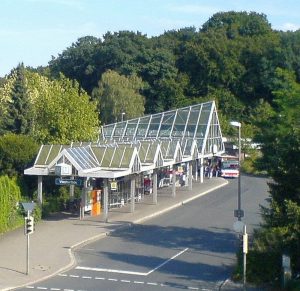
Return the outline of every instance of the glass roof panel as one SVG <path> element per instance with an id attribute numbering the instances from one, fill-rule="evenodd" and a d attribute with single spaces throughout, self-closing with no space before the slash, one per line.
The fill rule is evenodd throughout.
<path id="1" fill-rule="evenodd" d="M 139 122 L 138 127 L 136 134 L 137 137 L 145 137 L 146 135 L 146 134 L 148 127 L 150 119 L 151 116 L 149 115 L 150 116 L 141 117 Z"/>
<path id="2" fill-rule="evenodd" d="M 176 115 L 176 111 L 171 111 L 173 112 L 167 112 L 164 114 L 159 133 L 158 137 L 170 137 L 172 128 L 173 126 L 174 120 Z"/>
<path id="3" fill-rule="evenodd" d="M 42 145 L 41 149 L 36 159 L 35 164 L 36 165 L 46 165 L 46 161 L 51 148 L 51 145 Z"/>
<path id="4" fill-rule="evenodd" d="M 134 149 L 134 148 L 127 147 L 125 150 L 122 161 L 121 162 L 120 167 L 123 168 L 129 168 L 129 167 L 132 157 Z"/>
<path id="5" fill-rule="evenodd" d="M 124 133 L 126 126 L 126 121 L 122 122 L 116 123 L 116 126 L 114 132 L 114 137 L 122 137 Z"/>
<path id="6" fill-rule="evenodd" d="M 157 136 L 161 121 L 162 117 L 162 114 L 154 114 L 156 115 L 152 115 L 152 119 L 151 119 L 147 135 L 147 137 L 155 137 Z"/>
<path id="7" fill-rule="evenodd" d="M 82 169 L 89 169 L 98 167 L 99 165 L 95 159 L 94 160 L 93 154 L 90 148 L 91 147 L 77 147 L 75 148 L 68 148 L 67 151 L 81 168 Z"/>
<path id="8" fill-rule="evenodd" d="M 51 149 L 48 156 L 46 163 L 47 164 L 49 165 L 56 157 L 60 152 L 62 150 L 63 146 L 59 145 L 53 145 L 52 144 Z M 65 147 L 67 147 L 66 145 Z"/>

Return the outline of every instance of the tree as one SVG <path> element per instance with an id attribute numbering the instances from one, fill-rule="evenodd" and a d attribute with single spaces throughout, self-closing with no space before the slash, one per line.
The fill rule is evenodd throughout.
<path id="1" fill-rule="evenodd" d="M 277 78 L 274 83 L 275 104 L 273 113 L 265 120 L 261 131 L 258 136 L 258 140 L 262 145 L 262 151 L 263 155 L 260 161 L 259 165 L 267 170 L 273 181 L 269 183 L 270 189 L 271 201 L 269 207 L 262 207 L 263 213 L 264 223 L 261 229 L 256 232 L 255 239 L 255 245 L 256 249 L 269 252 L 274 252 L 279 256 L 284 252 L 288 252 L 291 256 L 293 270 L 300 270 L 300 262 L 299 257 L 300 247 L 299 243 L 300 237 L 300 186 L 297 180 L 300 174 L 300 119 L 299 115 L 300 109 L 300 84 L 296 82 L 296 78 L 294 73 L 277 68 L 276 73 Z"/>
<path id="2" fill-rule="evenodd" d="M 37 153 L 39 145 L 30 137 L 25 135 L 17 135 L 12 133 L 8 133 L 0 137 L 0 175 L 7 175 L 11 177 L 14 176 L 19 176 L 23 175 L 24 169 L 28 167 L 33 160 Z"/>
<path id="3" fill-rule="evenodd" d="M 80 38 L 74 43 L 60 54 L 57 58 L 53 58 L 49 63 L 50 69 L 53 75 L 57 78 L 59 78 L 59 74 L 62 73 L 70 79 L 75 79 L 87 92 L 91 94 L 92 90 L 96 85 L 100 75 L 99 72 L 99 64 L 96 64 L 96 60 L 95 55 L 97 51 L 101 48 L 101 43 L 102 43 L 100 39 L 92 36 L 86 36 Z"/>
<path id="4" fill-rule="evenodd" d="M 90 100 L 90 98 L 84 90 L 80 88 L 78 82 L 72 81 L 61 75 L 59 80 L 50 80 L 35 73 L 31 73 L 28 79 L 31 86 L 30 96 L 34 105 L 33 127 L 32 136 L 38 141 L 42 143 L 69 143 L 73 141 L 92 141 L 97 139 L 99 127 L 98 115 L 96 102 Z"/>
<path id="5" fill-rule="evenodd" d="M 127 119 L 138 117 L 143 115 L 144 111 L 144 97 L 139 93 L 143 87 L 143 83 L 141 79 L 135 75 L 127 77 L 121 75 L 116 72 L 110 70 L 103 74 L 101 79 L 99 82 L 99 87 L 93 90 L 93 99 L 98 101 L 101 119 L 103 123 L 110 123 L 120 121 L 123 113 L 125 113 L 126 120 Z"/>
<path id="6" fill-rule="evenodd" d="M 32 112 L 31 105 L 29 101 L 29 96 L 28 96 L 26 80 L 24 64 L 20 64 L 14 72 L 15 76 L 14 82 L 10 89 L 7 105 L 4 120 L 4 130 L 8 132 L 13 132 L 17 134 L 28 134 L 31 128 L 30 124 Z"/>

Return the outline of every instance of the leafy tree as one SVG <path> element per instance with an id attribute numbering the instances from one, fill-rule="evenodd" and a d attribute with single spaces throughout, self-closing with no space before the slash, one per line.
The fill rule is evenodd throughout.
<path id="1" fill-rule="evenodd" d="M 268 171 L 272 179 L 269 184 L 270 188 L 271 202 L 269 206 L 262 208 L 263 212 L 264 224 L 262 228 L 258 230 L 255 236 L 255 246 L 258 250 L 274 252 L 280 255 L 284 252 L 288 252 L 291 256 L 294 269 L 299 270 L 300 266 L 299 254 L 300 250 L 299 240 L 300 238 L 299 218 L 300 210 L 300 186 L 297 182 L 297 178 L 300 174 L 300 119 L 299 115 L 300 109 L 300 84 L 296 82 L 295 74 L 285 70 L 277 69 L 276 74 L 277 79 L 274 85 L 275 104 L 274 111 L 264 123 L 262 130 L 258 136 L 258 141 L 262 142 L 262 151 L 263 155 L 260 161 L 259 165 Z"/>
<path id="2" fill-rule="evenodd" d="M 61 75 L 59 80 L 52 81 L 35 73 L 31 73 L 28 79 L 32 87 L 30 92 L 34 105 L 34 118 L 32 136 L 38 141 L 44 143 L 69 143 L 72 141 L 91 141 L 96 139 L 99 125 L 98 118 L 97 106 L 96 102 L 90 101 L 90 98 L 85 91 L 81 89 L 79 85 L 76 81 L 72 81 Z"/>
<path id="3" fill-rule="evenodd" d="M 81 38 L 80 38 L 68 48 L 61 53 L 57 58 L 53 58 L 49 63 L 50 68 L 53 75 L 57 78 L 59 78 L 59 74 L 62 73 L 68 78 L 77 80 L 80 84 L 87 92 L 91 93 L 93 88 L 97 85 L 97 80 L 99 80 L 99 64 L 96 64 L 96 59 L 95 55 L 97 50 L 101 47 L 101 40 L 95 37 L 91 36 L 86 36 Z"/>
<path id="4" fill-rule="evenodd" d="M 122 117 L 122 113 L 125 113 L 125 118 L 128 119 L 138 117 L 144 114 L 144 97 L 140 93 L 141 89 L 143 88 L 143 84 L 141 79 L 135 75 L 127 77 L 121 75 L 116 72 L 110 70 L 103 74 L 101 79 L 99 82 L 99 87 L 93 91 L 93 98 L 98 101 L 101 119 L 103 123 L 110 123 L 120 121 Z"/>
<path id="5" fill-rule="evenodd" d="M 17 176 L 23 175 L 24 169 L 28 167 L 33 160 L 37 153 L 39 145 L 30 137 L 25 135 L 17 135 L 12 133 L 8 133 L 0 137 L 0 175 Z"/>
<path id="6" fill-rule="evenodd" d="M 31 105 L 29 101 L 29 97 L 27 93 L 27 86 L 26 82 L 25 69 L 23 64 L 20 64 L 14 72 L 14 80 L 13 84 L 10 89 L 9 95 L 6 99 L 6 109 L 4 113 L 3 119 L 3 123 L 4 131 L 11 132 L 18 134 L 25 134 L 29 133 L 30 129 L 31 113 Z"/>

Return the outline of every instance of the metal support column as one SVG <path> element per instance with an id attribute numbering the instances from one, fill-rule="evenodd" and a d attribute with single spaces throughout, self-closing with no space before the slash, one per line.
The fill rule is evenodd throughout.
<path id="1" fill-rule="evenodd" d="M 153 204 L 157 204 L 157 171 L 154 170 L 153 175 Z"/>
<path id="2" fill-rule="evenodd" d="M 200 166 L 199 164 L 200 170 L 200 183 L 203 183 L 204 171 L 204 160 L 202 157 L 200 160 Z"/>
<path id="3" fill-rule="evenodd" d="M 131 177 L 131 184 L 130 188 L 131 198 L 131 213 L 133 213 L 135 209 L 135 178 L 133 174 Z"/>
<path id="4" fill-rule="evenodd" d="M 189 176 L 188 180 L 189 186 L 189 190 L 192 191 L 192 162 L 190 162 L 188 163 L 189 171 Z"/>
<path id="5" fill-rule="evenodd" d="M 103 199 L 103 204 L 104 220 L 106 222 L 108 222 L 108 180 L 106 179 L 104 179 L 104 183 L 103 196 L 104 194 Z"/>
<path id="6" fill-rule="evenodd" d="M 172 177 L 172 197 L 176 197 L 176 174 L 175 167 L 173 164 Z"/>
<path id="7" fill-rule="evenodd" d="M 43 197 L 42 192 L 43 184 L 42 180 L 42 176 L 40 174 L 38 177 L 38 202 L 41 206 L 42 204 Z"/>
<path id="8" fill-rule="evenodd" d="M 88 186 L 87 187 L 88 179 L 89 178 L 84 178 L 84 184 L 82 190 L 81 196 L 80 211 L 80 219 L 83 219 L 84 217 L 86 201 L 86 197 Z"/>

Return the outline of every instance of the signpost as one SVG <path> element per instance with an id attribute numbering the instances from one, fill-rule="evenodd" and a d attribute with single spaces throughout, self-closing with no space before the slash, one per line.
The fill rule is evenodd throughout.
<path id="1" fill-rule="evenodd" d="M 33 233 L 34 231 L 34 218 L 35 217 L 31 216 L 32 211 L 34 210 L 35 204 L 34 202 L 23 202 L 21 203 L 24 209 L 27 213 L 27 215 L 24 220 L 25 220 L 24 232 L 27 238 L 27 245 L 26 264 L 26 273 L 28 276 L 29 272 L 29 245 L 30 247 L 29 235 Z"/>

